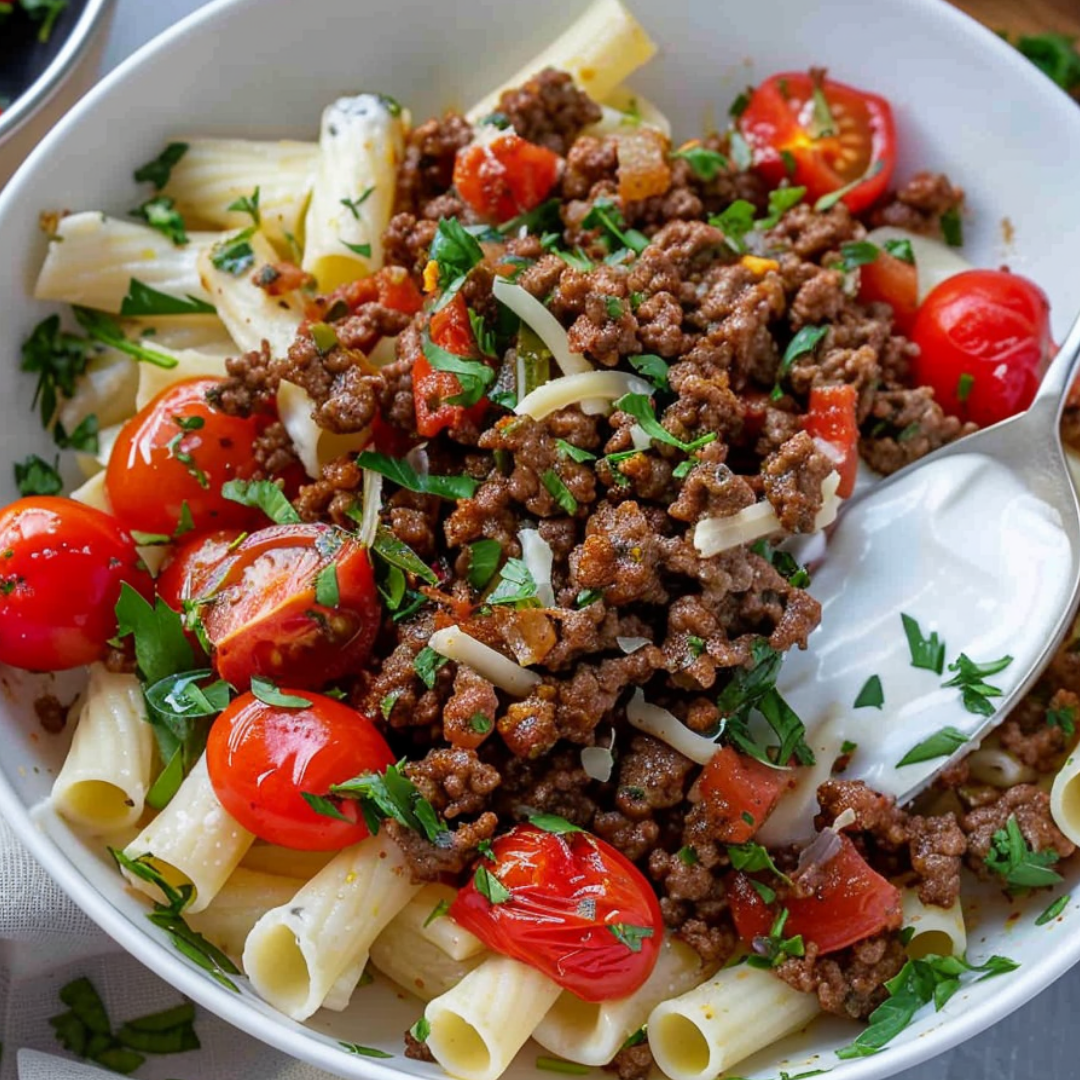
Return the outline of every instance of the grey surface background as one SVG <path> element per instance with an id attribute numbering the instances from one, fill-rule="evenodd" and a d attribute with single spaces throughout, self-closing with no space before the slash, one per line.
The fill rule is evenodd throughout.
<path id="1" fill-rule="evenodd" d="M 1080 1056 L 1073 1041 L 1080 1012 L 1080 969 L 1074 969 L 1030 1003 L 981 1036 L 926 1064 L 901 1074 L 899 1080 L 1072 1080 L 1080 1077 Z M 201 5 L 207 0 L 119 0 L 100 69 L 102 74 L 112 69 L 145 42 Z"/>

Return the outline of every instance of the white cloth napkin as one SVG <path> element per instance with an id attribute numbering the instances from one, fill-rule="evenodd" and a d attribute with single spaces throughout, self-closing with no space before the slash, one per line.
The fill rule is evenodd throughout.
<path id="1" fill-rule="evenodd" d="M 180 1003 L 179 993 L 126 954 L 75 906 L 18 842 L 9 826 L 0 817 L 0 1042 L 3 1046 L 0 1080 L 99 1080 L 118 1075 L 78 1061 L 59 1046 L 48 1019 L 67 1010 L 57 997 L 61 987 L 80 976 L 89 977 L 103 998 L 113 1025 Z M 246 1035 L 200 1008 L 194 1025 L 203 1048 L 180 1055 L 150 1056 L 134 1075 L 145 1080 L 334 1080 L 330 1074 L 296 1061 Z"/>

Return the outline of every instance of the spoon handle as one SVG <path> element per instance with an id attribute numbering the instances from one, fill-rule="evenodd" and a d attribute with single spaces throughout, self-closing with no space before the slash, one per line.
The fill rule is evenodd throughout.
<path id="1" fill-rule="evenodd" d="M 1055 418 L 1060 418 L 1068 389 L 1080 370 L 1080 316 L 1074 323 L 1043 378 L 1036 396 L 1029 411 L 1052 409 Z"/>

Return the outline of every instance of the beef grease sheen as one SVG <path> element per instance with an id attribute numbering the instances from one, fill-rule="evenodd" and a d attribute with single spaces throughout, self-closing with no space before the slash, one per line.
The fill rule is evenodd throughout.
<path id="1" fill-rule="evenodd" d="M 931 463 L 847 512 L 828 544 L 828 554 L 817 571 L 810 591 L 823 602 L 822 620 L 805 651 L 788 654 L 778 686 L 812 732 L 837 715 L 843 738 L 858 745 L 843 777 L 862 780 L 880 792 L 902 796 L 943 763 L 941 758 L 897 768 L 897 763 L 917 745 L 949 725 L 971 736 L 984 719 L 964 709 L 959 690 L 941 685 L 955 674 L 947 669 L 962 651 L 976 664 L 1013 656 L 1012 665 L 986 681 L 1007 693 L 1020 682 L 1045 645 L 1061 608 L 1049 600 L 1068 586 L 1070 547 L 1056 510 L 1032 494 L 1006 466 L 984 455 L 966 454 Z M 914 617 L 927 637 L 935 629 L 946 646 L 944 674 L 913 667 L 900 613 Z M 802 807 L 782 807 L 792 840 L 812 835 L 812 806 L 804 795 Z M 885 694 L 883 708 L 852 706 L 868 677 L 878 674 Z"/>

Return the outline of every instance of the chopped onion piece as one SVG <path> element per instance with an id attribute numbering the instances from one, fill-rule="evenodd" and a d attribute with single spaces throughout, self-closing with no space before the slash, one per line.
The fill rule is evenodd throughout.
<path id="1" fill-rule="evenodd" d="M 537 586 L 537 596 L 544 607 L 554 607 L 555 599 L 552 582 L 552 571 L 554 555 L 550 546 L 535 528 L 526 528 L 519 531 L 518 536 L 522 551 L 522 559 Z"/>
<path id="2" fill-rule="evenodd" d="M 383 475 L 370 469 L 362 469 L 363 496 L 361 520 L 358 535 L 359 543 L 369 548 L 373 545 L 378 527 L 381 508 Z"/>
<path id="3" fill-rule="evenodd" d="M 702 556 L 707 558 L 732 548 L 761 539 L 781 530 L 779 519 L 768 500 L 763 500 L 728 517 L 703 519 L 696 525 L 693 538 L 694 546 Z M 815 519 L 815 533 L 835 521 L 841 500 L 836 494 L 839 484 L 839 474 L 833 470 L 822 482 L 823 503 Z"/>
<path id="4" fill-rule="evenodd" d="M 567 333 L 552 312 L 522 286 L 500 277 L 495 277 L 493 291 L 496 298 L 513 312 L 534 331 L 551 353 L 564 375 L 573 375 L 594 371 L 593 365 L 581 354 L 570 351 Z"/>
<path id="5" fill-rule="evenodd" d="M 632 654 L 651 643 L 649 638 L 644 637 L 616 636 L 616 642 L 621 650 L 626 654 Z"/>
<path id="6" fill-rule="evenodd" d="M 378 368 L 384 367 L 396 360 L 396 354 L 397 336 L 383 336 L 367 356 L 369 363 Z"/>
<path id="7" fill-rule="evenodd" d="M 494 649 L 467 634 L 456 624 L 436 631 L 430 638 L 428 644 L 434 651 L 447 658 L 467 665 L 498 688 L 519 697 L 526 697 L 541 680 L 539 675 L 519 665 Z"/>
<path id="8" fill-rule="evenodd" d="M 798 871 L 802 872 L 809 866 L 822 866 L 828 863 L 838 854 L 842 847 L 841 837 L 833 828 L 825 827 L 800 854 L 798 862 Z"/>
<path id="9" fill-rule="evenodd" d="M 841 831 L 857 822 L 857 815 L 855 811 L 852 807 L 847 807 L 834 821 L 832 827 L 837 832 Z"/>
<path id="10" fill-rule="evenodd" d="M 915 261 L 917 277 L 918 303 L 922 303 L 926 296 L 941 282 L 959 273 L 972 269 L 972 265 L 954 249 L 940 241 L 895 227 L 887 226 L 870 231 L 865 239 L 882 248 L 887 240 L 906 240 L 910 242 Z"/>
<path id="11" fill-rule="evenodd" d="M 593 746 L 581 749 L 580 758 L 583 771 L 592 779 L 605 783 L 610 780 L 614 767 L 614 757 L 610 748 Z"/>
<path id="12" fill-rule="evenodd" d="M 519 415 L 528 415 L 537 420 L 541 420 L 558 410 L 583 403 L 586 399 L 602 399 L 610 403 L 628 394 L 650 395 L 653 391 L 651 385 L 637 376 L 625 372 L 613 371 L 589 371 L 584 373 L 564 376 L 553 380 L 531 392 L 517 404 L 514 411 Z"/>
<path id="13" fill-rule="evenodd" d="M 647 702 L 641 689 L 636 688 L 626 710 L 627 720 L 636 728 L 643 731 L 664 742 L 689 759 L 701 765 L 707 764 L 719 749 L 714 742 L 693 732 L 669 711 Z"/>

